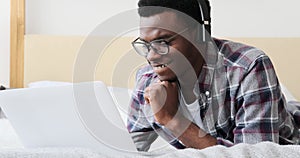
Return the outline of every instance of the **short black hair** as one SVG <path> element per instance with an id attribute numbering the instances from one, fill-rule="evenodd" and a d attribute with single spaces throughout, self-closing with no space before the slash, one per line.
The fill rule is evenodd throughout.
<path id="1" fill-rule="evenodd" d="M 191 17 L 201 24 L 203 24 L 203 23 L 200 11 L 198 0 L 139 0 L 138 5 L 139 9 L 138 10 L 139 15 L 142 17 L 147 17 L 167 11 L 169 7 L 170 11 L 172 9 L 182 12 Z M 210 4 L 208 0 L 201 0 L 205 2 L 207 10 L 207 13 L 203 13 L 209 16 L 209 22 L 210 20 L 210 11 L 211 9 Z M 211 26 L 209 25 L 206 29 L 210 34 L 211 32 Z M 156 8 L 152 8 L 150 9 L 146 8 L 151 6 L 152 7 L 158 7 Z"/>

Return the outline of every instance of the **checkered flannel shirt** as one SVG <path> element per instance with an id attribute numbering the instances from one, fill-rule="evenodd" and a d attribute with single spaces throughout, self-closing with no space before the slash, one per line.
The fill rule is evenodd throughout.
<path id="1" fill-rule="evenodd" d="M 269 57 L 257 48 L 234 42 L 213 38 L 218 50 L 218 54 L 222 56 L 222 60 L 224 69 L 223 73 L 218 77 L 222 79 L 222 86 L 217 86 L 212 89 L 217 89 L 206 106 L 201 106 L 199 115 L 203 123 L 203 130 L 217 139 L 218 144 L 229 146 L 239 143 L 255 143 L 263 141 L 270 141 L 282 144 L 296 144 L 298 139 L 298 130 L 295 125 L 292 115 L 287 111 L 285 99 L 283 95 L 273 66 Z M 183 144 L 171 134 L 168 129 L 156 123 L 154 119 L 147 119 L 150 117 L 145 115 L 145 110 L 146 106 L 143 94 L 146 87 L 150 85 L 158 77 L 149 65 L 140 69 L 137 73 L 137 77 L 136 86 L 131 99 L 127 124 L 128 131 L 130 132 L 135 143 L 139 150 L 148 150 L 152 142 L 157 138 L 158 134 L 163 136 L 168 142 L 177 148 L 186 148 Z M 204 93 L 207 91 L 212 91 L 210 78 L 212 69 L 208 65 L 204 65 L 198 79 L 199 85 L 200 93 Z"/>

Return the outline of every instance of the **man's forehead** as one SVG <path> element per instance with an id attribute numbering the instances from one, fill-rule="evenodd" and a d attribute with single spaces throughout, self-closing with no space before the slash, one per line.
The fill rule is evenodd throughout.
<path id="1" fill-rule="evenodd" d="M 171 31 L 174 32 L 180 31 L 185 28 L 185 25 L 182 19 L 180 19 L 176 13 L 168 11 L 160 13 L 147 17 L 141 17 L 140 20 L 140 29 L 147 28 L 158 28 Z"/>

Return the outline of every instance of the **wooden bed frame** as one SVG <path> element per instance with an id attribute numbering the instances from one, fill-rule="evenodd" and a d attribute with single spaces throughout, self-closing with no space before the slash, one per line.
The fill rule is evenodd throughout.
<path id="1" fill-rule="evenodd" d="M 10 56 L 11 54 L 10 61 L 10 87 L 13 88 L 19 88 L 24 87 L 23 81 L 24 79 L 24 45 L 25 25 L 25 0 L 11 0 L 11 20 L 10 41 Z"/>

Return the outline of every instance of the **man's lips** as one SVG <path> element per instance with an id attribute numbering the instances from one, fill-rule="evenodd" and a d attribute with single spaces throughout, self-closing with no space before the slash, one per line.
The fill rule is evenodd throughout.
<path id="1" fill-rule="evenodd" d="M 169 63 L 167 64 L 151 64 L 151 66 L 152 66 L 154 70 L 158 70 L 163 68 L 168 67 Z"/>

